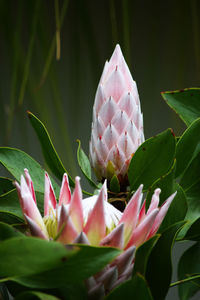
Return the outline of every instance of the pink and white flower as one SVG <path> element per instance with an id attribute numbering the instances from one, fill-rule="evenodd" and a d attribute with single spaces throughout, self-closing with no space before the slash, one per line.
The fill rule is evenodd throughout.
<path id="1" fill-rule="evenodd" d="M 90 146 L 90 158 L 92 166 L 96 174 L 99 179 L 106 178 L 110 180 L 115 173 L 121 182 L 125 180 L 130 160 L 137 149 L 144 140 L 143 125 L 143 116 L 141 112 L 140 103 L 136 82 L 133 79 L 124 58 L 119 45 L 117 45 L 109 62 L 106 62 L 104 68 L 96 93 L 93 111 L 93 117 Z"/>
<path id="2" fill-rule="evenodd" d="M 160 189 L 156 189 L 152 197 L 150 205 L 147 211 L 145 211 L 145 199 L 143 203 L 142 184 L 132 196 L 123 213 L 117 209 L 108 202 L 106 182 L 104 182 L 99 194 L 82 200 L 82 192 L 80 184 L 80 178 L 76 176 L 75 183 L 75 188 L 73 194 L 71 195 L 67 174 L 64 174 L 60 192 L 59 201 L 57 202 L 49 176 L 45 173 L 44 215 L 44 217 L 42 217 L 37 207 L 36 198 L 31 178 L 27 169 L 25 169 L 25 179 L 22 174 L 20 184 L 16 182 L 15 183 L 24 217 L 30 230 L 31 235 L 48 240 L 56 240 L 64 244 L 79 243 L 86 243 L 90 245 L 101 246 L 108 246 L 120 248 L 123 252 L 110 264 L 101 272 L 92 277 L 87 280 L 88 293 L 91 295 L 97 292 L 102 293 L 102 297 L 121 282 L 130 278 L 134 263 L 134 254 L 136 248 L 155 234 L 163 220 L 176 193 L 172 194 L 159 208 L 159 199 Z"/>

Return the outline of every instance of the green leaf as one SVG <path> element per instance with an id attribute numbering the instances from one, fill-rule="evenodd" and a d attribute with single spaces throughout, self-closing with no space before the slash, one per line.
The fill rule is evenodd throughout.
<path id="1" fill-rule="evenodd" d="M 33 291 L 27 291 L 29 292 L 24 292 L 19 295 L 14 299 L 19 300 L 38 300 L 36 299 L 41 300 L 59 300 L 61 299 L 56 297 L 45 293 Z"/>
<path id="2" fill-rule="evenodd" d="M 186 192 L 186 193 L 188 208 L 185 218 L 186 221 L 187 219 L 187 222 L 181 231 L 178 237 L 181 239 L 183 239 L 186 233 L 194 222 L 196 222 L 198 218 L 200 218 L 200 196 L 200 182 L 197 182 L 197 183 L 190 187 Z"/>
<path id="3" fill-rule="evenodd" d="M 116 288 L 106 297 L 105 296 L 105 300 L 115 300 L 130 299 L 153 300 L 153 298 L 150 291 L 148 286 L 143 276 L 139 274 L 137 274 L 130 280 L 126 281 Z"/>
<path id="4" fill-rule="evenodd" d="M 146 197 L 146 210 L 147 210 L 149 206 L 153 195 L 155 190 L 160 187 L 161 191 L 160 197 L 160 201 L 159 205 L 162 205 L 165 200 L 174 192 L 175 192 L 174 187 L 174 180 L 175 172 L 176 160 L 175 160 L 173 165 L 169 172 L 154 182 L 152 186 L 150 187 Z"/>
<path id="5" fill-rule="evenodd" d="M 31 288 L 55 288 L 64 286 L 67 283 L 75 283 L 83 280 L 98 272 L 117 256 L 122 252 L 116 248 L 104 247 L 95 247 L 83 245 L 78 245 L 71 248 L 69 246 L 68 248 L 57 242 L 52 242 L 30 237 L 22 238 L 14 238 L 0 242 L 0 277 L 4 280 L 12 280 Z"/>
<path id="6" fill-rule="evenodd" d="M 12 191 L 14 187 L 12 181 L 13 180 L 4 177 L 0 177 L 0 195 L 4 194 L 10 191 L 11 189 Z"/>
<path id="7" fill-rule="evenodd" d="M 185 170 L 186 170 L 191 163 L 192 161 L 200 151 L 200 119 L 197 119 L 191 124 L 178 141 L 176 149 L 176 158 L 177 162 L 176 169 L 176 177 L 180 176 L 183 172 Z"/>
<path id="8" fill-rule="evenodd" d="M 91 173 L 91 166 L 88 158 L 81 147 L 81 143 L 80 140 L 77 140 L 78 143 L 77 156 L 78 163 L 80 167 L 82 172 L 88 181 L 90 185 L 96 189 L 98 189 L 98 187 L 96 183 L 92 180 Z"/>
<path id="9" fill-rule="evenodd" d="M 5 194 L 4 194 L 0 196 L 0 211 L 5 212 L 13 213 L 15 215 L 20 218 L 23 218 L 23 216 L 17 193 L 15 189 Z M 43 206 L 44 206 L 43 202 L 44 198 L 44 194 L 36 192 L 37 205 L 41 213 L 43 213 Z"/>
<path id="10" fill-rule="evenodd" d="M 23 216 L 19 201 L 18 196 L 16 190 L 17 189 L 13 189 L 13 190 L 7 193 L 0 196 L 0 211 L 2 212 L 4 212 L 2 211 L 11 213 L 20 218 L 23 218 Z"/>
<path id="11" fill-rule="evenodd" d="M 133 272 L 133 276 L 137 273 L 139 273 L 144 276 L 145 276 L 146 268 L 149 256 L 153 248 L 157 242 L 160 237 L 161 236 L 157 234 L 150 239 L 144 243 L 137 249 L 135 259 L 134 267 Z"/>
<path id="12" fill-rule="evenodd" d="M 5 147 L 1 147 L 0 150 L 0 163 L 20 182 L 21 177 L 24 173 L 24 169 L 26 168 L 28 169 L 33 182 L 35 191 L 39 192 L 44 193 L 44 171 L 39 164 L 34 159 L 24 152 L 20 150 L 12 148 Z M 59 195 L 59 188 L 56 182 L 52 179 L 51 179 L 57 199 Z"/>
<path id="13" fill-rule="evenodd" d="M 0 223 L 0 241 L 1 241 L 12 238 L 17 237 L 22 237 L 23 235 L 18 231 L 14 228 L 13 227 L 1 222 Z"/>
<path id="14" fill-rule="evenodd" d="M 151 186 L 153 182 L 168 172 L 173 163 L 174 159 L 175 151 L 175 138 L 173 132 L 169 129 L 160 134 L 147 140 L 138 148 L 131 161 L 129 166 L 128 175 L 131 190 L 136 190 L 141 183 L 145 184 L 144 185 L 144 190 Z"/>
<path id="15" fill-rule="evenodd" d="M 173 91 L 165 92 L 161 93 L 162 96 L 167 103 L 179 116 L 183 121 L 188 126 L 196 119 L 200 117 L 200 88 L 186 88 L 188 89 Z"/>
<path id="16" fill-rule="evenodd" d="M 119 193 L 120 191 L 120 184 L 117 176 L 115 175 L 114 174 L 110 182 L 110 191 L 115 193 Z"/>
<path id="17" fill-rule="evenodd" d="M 200 243 L 197 243 L 185 251 L 181 258 L 179 262 L 178 269 L 178 279 L 181 280 L 189 277 L 195 274 L 195 275 L 200 274 Z M 195 280 L 179 285 L 179 296 L 181 300 L 187 300 L 191 298 L 196 292 L 200 290 L 200 279 L 195 279 Z"/>
<path id="18" fill-rule="evenodd" d="M 35 115 L 28 111 L 28 116 L 33 127 L 39 139 L 42 149 L 43 154 L 46 162 L 53 174 L 60 180 L 62 180 L 63 174 L 67 173 L 69 178 L 69 182 L 72 187 L 74 187 L 74 182 L 64 167 L 55 149 L 47 130 L 44 125 Z"/>
<path id="19" fill-rule="evenodd" d="M 177 233 L 180 229 L 184 222 L 180 222 L 171 226 L 164 232 L 163 232 L 161 236 L 152 250 L 149 257 L 147 265 L 146 274 L 146 278 L 153 296 L 153 300 L 160 300 L 164 299 L 166 295 L 171 281 L 172 271 L 171 252 L 174 241 Z"/>
<path id="20" fill-rule="evenodd" d="M 196 183 L 200 181 L 199 175 L 200 165 L 200 153 L 197 154 L 197 155 L 192 161 L 183 174 L 180 181 L 180 185 L 184 188 L 183 189 L 187 191 L 188 189 L 192 188 L 193 185 L 198 184 Z"/>
<path id="21" fill-rule="evenodd" d="M 1 211 L 1 208 L 0 210 L 0 222 L 3 222 L 7 224 L 14 225 L 20 225 L 18 226 L 24 225 L 24 221 L 20 216 L 19 218 L 16 214 L 8 212 L 9 211 Z"/>
<path id="22" fill-rule="evenodd" d="M 189 240 L 200 241 L 200 229 L 199 231 L 200 225 L 200 216 L 198 219 L 193 222 L 189 229 L 184 237 L 184 239 Z"/>
<path id="23" fill-rule="evenodd" d="M 162 232 L 171 225 L 183 220 L 184 220 L 188 209 L 186 196 L 183 190 L 179 184 L 175 183 L 173 187 L 173 192 L 177 191 L 177 193 L 171 204 L 165 217 L 159 229 L 159 233 Z"/>

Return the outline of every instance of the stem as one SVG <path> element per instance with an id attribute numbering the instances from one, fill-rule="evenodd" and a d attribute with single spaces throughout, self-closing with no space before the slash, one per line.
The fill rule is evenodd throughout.
<path id="1" fill-rule="evenodd" d="M 60 39 L 60 23 L 59 8 L 59 4 L 58 0 L 55 0 L 55 12 L 56 28 L 56 59 L 59 60 L 60 60 L 60 53 L 61 49 L 60 42 L 61 44 Z"/>
<path id="2" fill-rule="evenodd" d="M 192 276 L 188 278 L 183 279 L 170 284 L 170 287 L 174 287 L 174 286 L 188 282 L 193 280 L 196 279 L 200 278 L 200 274 L 197 275 L 193 276 Z"/>

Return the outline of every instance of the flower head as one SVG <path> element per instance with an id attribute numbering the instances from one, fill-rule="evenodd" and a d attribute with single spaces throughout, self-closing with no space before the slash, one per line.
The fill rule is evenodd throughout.
<path id="1" fill-rule="evenodd" d="M 37 207 L 35 194 L 32 181 L 28 171 L 25 168 L 25 179 L 22 174 L 20 186 L 16 181 L 15 183 L 24 217 L 32 235 L 43 239 L 50 240 L 55 239 L 63 244 L 76 243 L 85 243 L 90 245 L 103 246 L 108 246 L 120 248 L 123 252 L 110 264 L 101 272 L 88 279 L 86 283 L 89 294 L 95 293 L 97 289 L 104 294 L 112 289 L 121 282 L 129 278 L 132 272 L 134 261 L 134 254 L 137 247 L 154 235 L 157 231 L 176 193 L 170 196 L 160 208 L 159 205 L 159 199 L 160 189 L 156 189 L 152 198 L 151 203 L 147 211 L 145 211 L 145 200 L 142 205 L 143 196 L 142 191 L 143 186 L 141 185 L 131 198 L 123 213 L 109 203 L 107 197 L 106 181 L 103 185 L 98 195 L 82 199 L 82 191 L 80 185 L 80 178 L 76 176 L 74 193 L 71 195 L 67 174 L 64 174 L 60 192 L 59 201 L 57 202 L 49 176 L 45 172 L 44 218 L 42 217 Z"/>
<path id="2" fill-rule="evenodd" d="M 139 146 L 144 141 L 143 124 L 143 117 L 141 111 L 139 97 L 136 84 L 132 77 L 124 58 L 119 45 L 117 45 L 109 62 L 106 62 L 96 93 L 93 111 L 93 117 L 90 147 L 90 160 L 96 174 L 99 179 L 106 178 L 110 180 L 115 173 L 121 182 L 125 180 L 129 163 L 133 155 Z"/>

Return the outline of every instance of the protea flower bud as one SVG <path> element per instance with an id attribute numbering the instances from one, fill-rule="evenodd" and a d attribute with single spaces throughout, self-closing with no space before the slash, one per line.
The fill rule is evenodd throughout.
<path id="1" fill-rule="evenodd" d="M 99 180 L 106 178 L 110 180 L 115 173 L 121 183 L 125 180 L 129 163 L 133 155 L 139 146 L 144 141 L 143 124 L 143 117 L 141 112 L 139 96 L 138 93 L 136 83 L 133 79 L 124 58 L 119 45 L 117 45 L 109 62 L 106 62 L 97 90 L 93 110 L 93 117 L 90 147 L 90 158 L 92 166 Z"/>
<path id="2" fill-rule="evenodd" d="M 37 207 L 33 184 L 27 169 L 25 171 L 25 178 L 21 176 L 21 185 L 15 182 L 22 210 L 26 221 L 32 235 L 43 239 L 50 240 L 55 239 L 63 244 L 80 243 L 97 246 L 108 246 L 120 248 L 123 252 L 101 272 L 86 280 L 86 284 L 90 298 L 93 299 L 93 296 L 98 294 L 100 300 L 104 297 L 106 293 L 110 291 L 120 283 L 130 278 L 134 265 L 134 254 L 136 248 L 155 234 L 166 214 L 170 205 L 176 194 L 172 194 L 159 208 L 159 199 L 160 189 L 156 189 L 147 212 L 145 212 L 145 201 L 141 205 L 143 196 L 142 191 L 143 186 L 141 185 L 131 198 L 123 213 L 107 202 L 107 194 L 106 181 L 103 185 L 99 194 L 82 200 L 82 191 L 80 186 L 79 177 L 76 177 L 76 184 L 72 197 L 69 186 L 67 175 L 64 174 L 58 203 L 57 203 L 51 182 L 47 173 L 45 175 L 44 217 L 42 217 Z"/>

